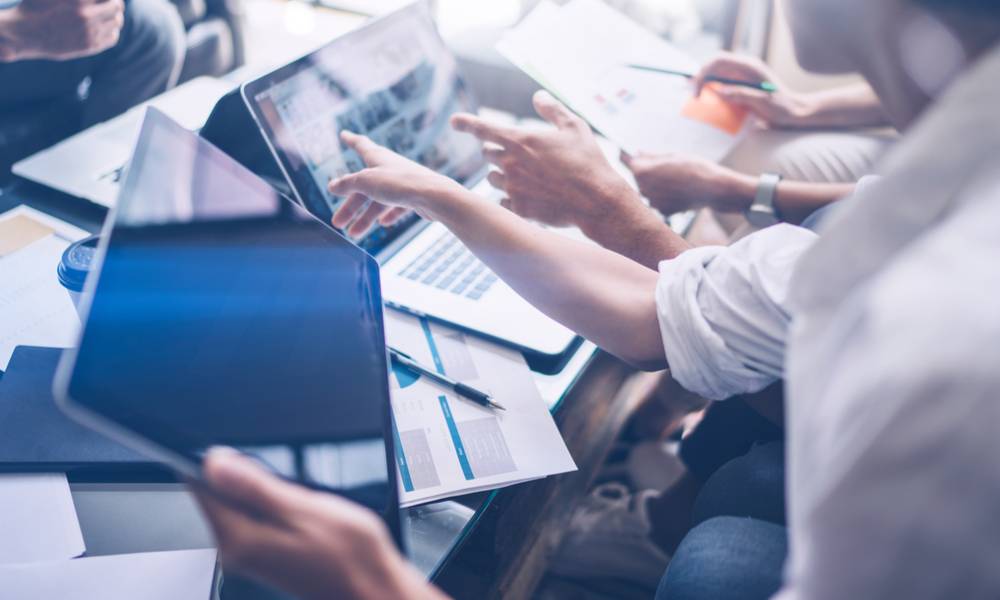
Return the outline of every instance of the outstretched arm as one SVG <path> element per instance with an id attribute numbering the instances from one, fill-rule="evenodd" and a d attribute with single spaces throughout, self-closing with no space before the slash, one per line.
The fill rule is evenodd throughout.
<path id="1" fill-rule="evenodd" d="M 666 214 L 707 207 L 721 213 L 742 213 L 750 208 L 756 194 L 758 182 L 758 176 L 738 172 L 704 159 L 676 154 L 653 155 L 643 154 L 634 157 L 622 154 L 622 160 L 633 173 L 640 190 L 653 207 Z M 846 183 L 818 183 L 783 180 L 777 187 L 774 203 L 777 213 L 784 222 L 799 224 L 816 210 L 852 194 L 856 184 Z"/>
<path id="2" fill-rule="evenodd" d="M 548 315 L 626 361 L 644 368 L 662 368 L 665 364 L 665 354 L 657 323 L 655 292 L 658 276 L 656 272 L 616 253 L 539 228 L 500 206 L 483 200 L 455 182 L 377 145 L 367 138 L 346 132 L 341 136 L 364 160 L 368 168 L 333 181 L 330 186 L 332 193 L 347 197 L 356 204 L 363 204 L 369 199 L 387 206 L 412 208 L 427 218 L 441 221 L 482 260 L 528 301 Z"/>

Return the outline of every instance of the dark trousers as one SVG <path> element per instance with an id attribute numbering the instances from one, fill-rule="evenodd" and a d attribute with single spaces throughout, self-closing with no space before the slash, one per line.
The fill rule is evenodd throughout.
<path id="1" fill-rule="evenodd" d="M 31 60 L 0 64 L 0 135 L 7 143 L 31 146 L 20 152 L 18 148 L 7 148 L 8 153 L 22 155 L 50 144 L 80 129 L 115 116 L 135 105 L 167 90 L 175 84 L 183 61 L 185 45 L 184 29 L 176 10 L 167 0 L 127 0 L 124 23 L 118 43 L 114 47 L 94 56 L 65 61 Z"/>
<path id="2" fill-rule="evenodd" d="M 692 528 L 678 547 L 657 591 L 656 600 L 763 600 L 773 595 L 780 588 L 782 570 L 787 551 L 787 534 L 785 523 L 783 430 L 764 418 L 738 399 L 713 405 L 697 429 L 681 444 L 681 456 L 694 476 L 704 483 L 693 508 Z"/>

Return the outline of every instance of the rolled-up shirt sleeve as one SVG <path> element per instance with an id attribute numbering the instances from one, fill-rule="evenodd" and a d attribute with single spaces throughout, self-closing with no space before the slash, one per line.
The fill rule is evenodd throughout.
<path id="1" fill-rule="evenodd" d="M 817 239 L 816 233 L 800 227 L 782 224 L 756 232 L 728 247 L 705 247 L 688 250 L 676 258 L 660 263 L 656 295 L 658 319 L 672 376 L 685 388 L 708 399 L 721 400 L 739 394 L 757 392 L 783 376 L 786 337 L 791 317 L 788 310 L 789 283 L 799 258 Z"/>

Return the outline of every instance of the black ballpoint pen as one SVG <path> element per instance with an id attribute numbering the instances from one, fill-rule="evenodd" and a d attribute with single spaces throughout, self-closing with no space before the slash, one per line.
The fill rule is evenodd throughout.
<path id="1" fill-rule="evenodd" d="M 771 93 L 776 92 L 778 88 L 775 84 L 767 81 L 759 82 L 716 76 L 709 76 L 704 79 L 710 82 L 714 82 L 751 88 L 760 90 Z M 633 69 L 678 76 L 690 79 L 694 77 L 694 73 L 640 64 L 628 64 L 627 66 Z"/>
<path id="2" fill-rule="evenodd" d="M 398 364 L 416 373 L 427 377 L 452 390 L 456 393 L 480 405 L 501 410 L 506 410 L 504 406 L 493 400 L 490 395 L 439 373 L 435 370 L 420 364 L 407 354 L 390 347 L 389 350 L 391 359 Z"/>

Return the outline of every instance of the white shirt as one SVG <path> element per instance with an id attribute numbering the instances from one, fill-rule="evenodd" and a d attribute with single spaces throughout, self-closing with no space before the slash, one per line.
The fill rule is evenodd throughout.
<path id="1" fill-rule="evenodd" d="M 884 178 L 860 189 L 834 213 L 819 237 L 785 225 L 764 230 L 728 248 L 697 250 L 662 264 L 657 296 L 663 338 L 674 377 L 691 390 L 716 399 L 761 388 L 780 375 L 786 378 L 787 472 L 790 553 L 780 600 L 842 598 L 928 598 L 1000 599 L 1000 121 L 996 120 L 1000 97 L 1000 48 L 963 76 L 894 149 L 880 168 Z"/>

